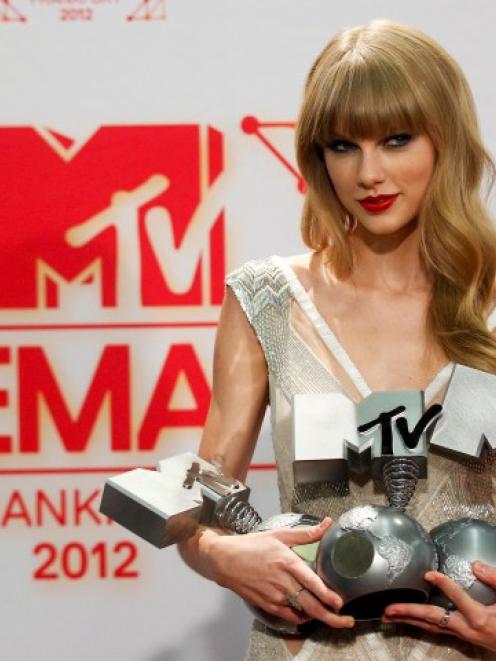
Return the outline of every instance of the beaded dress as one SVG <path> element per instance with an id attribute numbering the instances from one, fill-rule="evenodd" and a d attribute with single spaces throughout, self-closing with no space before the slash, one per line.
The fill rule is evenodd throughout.
<path id="1" fill-rule="evenodd" d="M 234 293 L 256 334 L 264 352 L 268 368 L 272 435 L 277 469 L 281 511 L 290 511 L 337 518 L 348 509 L 363 504 L 385 505 L 385 496 L 371 480 L 359 482 L 352 479 L 339 485 L 325 482 L 309 485 L 294 485 L 292 473 L 291 438 L 291 399 L 297 393 L 342 392 L 357 402 L 371 393 L 358 369 L 321 316 L 291 267 L 280 257 L 274 256 L 266 259 L 250 261 L 229 275 L 225 281 Z M 319 661 L 334 659 L 345 661 L 377 661 L 396 660 L 427 661 L 469 659 L 496 659 L 496 655 L 452 636 L 430 634 L 422 629 L 399 624 L 359 623 L 351 630 L 332 629 L 323 625 L 308 637 L 296 656 L 292 656 L 279 635 L 256 621 L 253 627 L 246 661 L 278 660 Z M 471 516 L 496 524 L 496 464 L 494 453 L 482 464 L 430 450 L 427 480 L 420 481 L 407 511 L 428 530 L 449 519 Z M 436 400 L 445 389 L 454 365 L 450 364 L 442 369 L 425 391 L 426 404 Z M 488 321 L 490 329 L 496 324 L 496 314 L 494 310 Z"/>

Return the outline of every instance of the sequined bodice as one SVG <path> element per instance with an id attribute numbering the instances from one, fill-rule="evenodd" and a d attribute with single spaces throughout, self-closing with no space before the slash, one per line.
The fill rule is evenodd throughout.
<path id="1" fill-rule="evenodd" d="M 269 372 L 271 423 L 282 511 L 294 511 L 335 518 L 350 508 L 364 503 L 385 504 L 384 494 L 374 482 L 321 483 L 310 485 L 294 485 L 291 467 L 291 399 L 297 393 L 340 392 L 357 400 L 371 393 L 367 385 L 337 339 L 319 316 L 293 272 L 281 258 L 271 258 L 249 262 L 229 275 L 226 282 L 231 287 L 256 334 L 263 349 Z M 451 637 L 432 636 L 418 629 L 376 624 L 356 627 L 352 632 L 320 628 L 305 644 L 296 659 L 310 661 L 332 658 L 349 660 L 424 659 L 458 659 L 473 658 L 496 659 L 495 655 Z M 408 510 L 428 530 L 444 521 L 470 515 L 496 524 L 495 489 L 496 462 L 490 458 L 484 465 L 430 451 L 428 467 L 428 479 L 420 482 Z M 281 639 L 261 625 L 255 624 L 247 659 L 292 659 Z M 426 392 L 426 400 L 436 393 L 449 376 L 450 364 L 433 381 Z"/>

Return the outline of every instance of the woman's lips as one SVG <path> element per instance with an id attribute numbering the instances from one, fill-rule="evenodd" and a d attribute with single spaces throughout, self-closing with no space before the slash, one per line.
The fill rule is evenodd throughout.
<path id="1" fill-rule="evenodd" d="M 392 195 L 380 195 L 376 197 L 369 197 L 359 201 L 362 206 L 369 212 L 381 212 L 387 209 L 394 203 L 397 198 L 399 194 Z"/>

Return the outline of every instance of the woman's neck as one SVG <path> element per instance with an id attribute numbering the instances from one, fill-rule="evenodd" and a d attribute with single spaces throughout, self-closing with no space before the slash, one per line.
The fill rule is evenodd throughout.
<path id="1" fill-rule="evenodd" d="M 370 234 L 359 225 L 350 238 L 354 266 L 352 274 L 347 280 L 357 288 L 369 288 L 389 294 L 416 294 L 430 290 L 432 282 L 419 254 L 418 229 L 413 223 L 393 234 L 385 235 Z"/>

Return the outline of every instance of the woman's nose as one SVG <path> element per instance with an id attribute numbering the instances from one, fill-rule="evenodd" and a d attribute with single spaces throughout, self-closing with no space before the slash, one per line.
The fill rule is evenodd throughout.
<path id="1" fill-rule="evenodd" d="M 358 183 L 364 187 L 370 188 L 379 183 L 384 182 L 385 176 L 381 155 L 376 149 L 372 148 L 370 149 L 362 149 L 358 166 Z"/>

